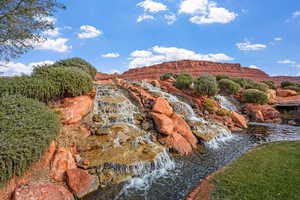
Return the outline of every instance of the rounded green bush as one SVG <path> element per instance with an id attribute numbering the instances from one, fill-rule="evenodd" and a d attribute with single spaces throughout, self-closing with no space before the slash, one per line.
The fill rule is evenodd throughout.
<path id="1" fill-rule="evenodd" d="M 216 75 L 216 80 L 219 81 L 223 79 L 229 79 L 231 78 L 227 75 L 223 74 L 218 74 L 220 75 Z"/>
<path id="2" fill-rule="evenodd" d="M 16 95 L 16 94 L 35 99 L 43 102 L 47 102 L 59 96 L 59 88 L 55 86 L 53 82 L 49 80 L 36 77 L 22 76 L 23 77 L 5 78 L 0 78 L 0 96 L 7 95 Z"/>
<path id="3" fill-rule="evenodd" d="M 288 81 L 282 81 L 280 85 L 281 85 L 282 89 L 283 88 L 290 86 L 294 86 L 295 84 L 295 83 Z"/>
<path id="4" fill-rule="evenodd" d="M 94 78 L 97 72 L 96 68 L 91 65 L 91 64 L 84 60 L 80 58 L 69 58 L 71 59 L 67 59 L 58 61 L 52 65 L 50 66 L 55 67 L 68 67 L 80 69 L 84 71 L 89 74 L 92 78 Z"/>
<path id="5" fill-rule="evenodd" d="M 0 185 L 4 184 L 14 176 L 20 176 L 35 162 L 39 161 L 42 157 L 44 151 L 48 148 L 50 143 L 55 139 L 59 131 L 60 123 L 58 116 L 53 112 L 48 109 L 45 105 L 35 100 L 13 95 L 14 96 L 4 96 L 0 97 L 0 172 Z"/>
<path id="6" fill-rule="evenodd" d="M 217 82 L 215 77 L 209 74 L 204 74 L 197 78 L 194 82 L 195 86 L 195 90 L 197 91 L 199 95 L 205 95 L 212 96 L 217 94 L 218 92 L 219 91 Z"/>
<path id="7" fill-rule="evenodd" d="M 269 88 L 272 89 L 276 89 L 276 85 L 274 81 L 270 80 L 266 81 L 261 82 L 265 84 L 268 85 Z"/>
<path id="8" fill-rule="evenodd" d="M 191 75 L 190 74 L 182 73 L 183 74 L 179 74 L 176 79 L 176 83 L 175 83 L 177 88 L 181 89 L 185 89 L 191 87 L 189 86 L 193 83 L 193 79 Z"/>
<path id="9" fill-rule="evenodd" d="M 70 97 L 79 96 L 87 93 L 93 89 L 93 83 L 89 75 L 83 71 L 79 69 L 62 67 L 42 66 L 44 67 L 39 67 L 35 69 L 33 73 L 33 77 L 35 77 L 43 79 L 50 80 L 59 92 L 59 97 Z"/>
<path id="10" fill-rule="evenodd" d="M 288 86 L 283 89 L 286 89 L 293 90 L 297 92 L 300 92 L 300 87 L 296 85 L 291 85 L 293 86 Z"/>
<path id="11" fill-rule="evenodd" d="M 268 96 L 263 92 L 259 90 L 255 89 L 249 89 L 245 91 L 243 95 L 243 100 L 247 103 L 254 103 L 264 105 L 262 104 L 267 104 L 268 102 Z"/>
<path id="12" fill-rule="evenodd" d="M 160 76 L 160 80 L 167 80 L 171 78 L 175 78 L 175 74 L 171 72 L 166 72 L 168 73 L 163 74 Z"/>
<path id="13" fill-rule="evenodd" d="M 231 80 L 238 84 L 243 88 L 245 88 L 247 86 L 248 82 L 246 79 L 237 77 L 232 78 L 229 80 Z"/>
<path id="14" fill-rule="evenodd" d="M 229 95 L 233 95 L 237 94 L 240 90 L 241 89 L 240 85 L 236 83 L 231 80 L 227 79 L 223 79 L 219 81 L 219 87 L 221 91 L 227 93 Z"/>
<path id="15" fill-rule="evenodd" d="M 250 80 L 248 80 L 248 83 L 245 88 L 248 89 L 255 89 L 265 92 L 268 90 L 268 85 L 267 85 L 264 83 L 260 83 Z"/>

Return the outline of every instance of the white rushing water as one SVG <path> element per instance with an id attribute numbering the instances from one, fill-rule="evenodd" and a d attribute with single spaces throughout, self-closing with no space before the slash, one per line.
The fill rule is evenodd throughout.
<path id="1" fill-rule="evenodd" d="M 238 108 L 229 100 L 224 96 L 220 95 L 216 95 L 215 97 L 216 99 L 219 103 L 221 107 L 230 111 L 237 112 L 239 112 Z"/>
<path id="2" fill-rule="evenodd" d="M 133 178 L 126 182 L 119 194 L 113 199 L 117 200 L 121 197 L 129 196 L 127 195 L 131 192 L 138 192 L 136 191 L 143 193 L 145 197 L 148 190 L 149 191 L 153 183 L 160 178 L 161 178 L 165 176 L 169 176 L 170 171 L 175 169 L 176 165 L 174 161 L 169 155 L 167 151 L 163 151 L 157 155 L 155 160 L 154 163 L 142 162 L 138 163 L 131 168 L 130 170 L 132 170 L 136 176 L 136 177 Z"/>
<path id="3" fill-rule="evenodd" d="M 203 133 L 209 134 L 213 132 L 217 133 L 215 137 L 211 140 L 205 143 L 206 147 L 214 149 L 218 148 L 222 145 L 228 141 L 233 139 L 234 137 L 231 132 L 228 128 L 220 124 L 210 120 L 206 120 L 196 114 L 190 105 L 180 100 L 175 96 L 169 93 L 165 92 L 149 83 L 145 82 L 133 82 L 145 88 L 151 93 L 158 94 L 162 97 L 166 98 L 176 113 L 182 114 L 189 123 L 196 124 L 193 122 L 201 122 L 201 125 L 193 126 L 194 129 Z M 222 100 L 223 106 L 227 106 L 232 111 L 238 109 L 228 100 L 222 96 L 217 97 Z"/>

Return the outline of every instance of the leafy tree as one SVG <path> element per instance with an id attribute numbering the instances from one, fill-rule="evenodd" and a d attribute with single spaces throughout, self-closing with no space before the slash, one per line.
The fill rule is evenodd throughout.
<path id="1" fill-rule="evenodd" d="M 52 16 L 58 8 L 64 8 L 64 6 L 55 0 L 0 0 L 0 60 L 8 60 L 17 57 L 22 54 L 33 48 L 35 43 L 42 40 L 40 33 L 45 30 L 53 28 L 53 23 L 51 20 L 47 20 L 47 17 Z"/>
<path id="2" fill-rule="evenodd" d="M 261 105 L 269 103 L 268 102 L 268 96 L 262 91 L 255 89 L 249 89 L 244 92 L 243 97 L 244 102 L 249 103 L 261 104 Z"/>
<path id="3" fill-rule="evenodd" d="M 181 89 L 185 89 L 189 88 L 192 83 L 193 83 L 193 79 L 191 75 L 186 73 L 181 73 L 183 74 L 178 75 L 176 79 L 176 83 L 175 83 L 177 88 Z"/>
<path id="4" fill-rule="evenodd" d="M 198 93 L 199 94 L 203 96 L 204 95 L 213 96 L 217 94 L 219 90 L 217 81 L 216 80 L 215 76 L 213 76 L 209 74 L 203 74 L 194 81 L 195 87 L 195 89 Z"/>
<path id="5" fill-rule="evenodd" d="M 227 93 L 229 95 L 233 95 L 237 94 L 240 90 L 241 88 L 239 84 L 231 80 L 227 79 L 222 79 L 217 83 L 219 83 L 219 87 L 221 91 L 222 92 Z"/>

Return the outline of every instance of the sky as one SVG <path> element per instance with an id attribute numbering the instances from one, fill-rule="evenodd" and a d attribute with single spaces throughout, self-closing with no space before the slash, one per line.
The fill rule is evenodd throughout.
<path id="1" fill-rule="evenodd" d="M 4 75 L 11 75 L 30 74 L 34 66 L 46 63 L 50 64 L 58 60 L 74 57 L 81 57 L 95 66 L 99 72 L 112 73 L 121 73 L 131 68 L 146 66 L 163 62 L 187 59 L 234 63 L 240 63 L 243 67 L 259 68 L 273 76 L 283 75 L 300 76 L 300 0 L 294 0 L 207 0 L 111 0 L 107 1 L 93 0 L 61 0 L 60 2 L 66 5 L 67 10 L 59 10 L 54 16 L 43 19 L 54 23 L 56 29 L 43 32 L 44 41 L 36 44 L 34 49 L 18 58 L 12 60 L 8 63 L 0 62 L 7 67 L 0 67 Z"/>

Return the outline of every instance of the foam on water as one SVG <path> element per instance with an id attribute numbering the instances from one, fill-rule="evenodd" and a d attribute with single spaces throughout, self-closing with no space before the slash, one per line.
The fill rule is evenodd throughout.
<path id="1" fill-rule="evenodd" d="M 237 112 L 239 111 L 237 107 L 229 100 L 224 96 L 220 95 L 216 95 L 215 97 L 219 103 L 221 107 L 228 110 L 233 112 Z"/>
<path id="2" fill-rule="evenodd" d="M 143 193 L 145 197 L 147 193 L 150 189 L 152 185 L 156 180 L 165 176 L 169 176 L 170 171 L 175 169 L 176 165 L 174 161 L 169 155 L 167 151 L 162 151 L 164 152 L 159 153 L 156 158 L 154 162 L 155 163 L 150 163 L 144 162 L 138 163 L 134 166 L 132 170 L 136 176 L 136 177 L 133 178 L 126 182 L 119 194 L 114 198 L 116 200 L 120 198 L 125 197 L 131 192 L 136 192 Z"/>

